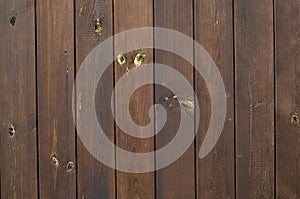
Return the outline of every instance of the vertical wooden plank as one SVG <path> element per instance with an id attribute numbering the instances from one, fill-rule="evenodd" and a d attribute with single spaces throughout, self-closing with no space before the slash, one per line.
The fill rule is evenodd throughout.
<path id="1" fill-rule="evenodd" d="M 274 198 L 274 66 L 273 23 L 273 4 L 272 0 L 262 1 L 257 0 L 253 1 L 241 0 L 237 0 L 233 2 L 235 6 L 234 12 L 235 30 L 235 36 L 236 88 L 236 151 L 237 177 L 236 175 L 237 185 L 236 190 L 237 198 Z"/>
<path id="2" fill-rule="evenodd" d="M 150 26 L 153 26 L 153 0 L 142 0 L 138 1 L 130 0 L 125 1 L 123 0 L 114 0 L 114 26 L 115 34 L 131 29 Z M 138 198 L 143 198 L 147 199 L 154 198 L 154 172 L 140 174 L 117 172 L 117 199 Z M 132 118 L 137 124 L 142 126 L 149 123 L 149 108 L 153 103 L 154 95 L 153 90 L 153 86 L 143 86 L 135 92 L 130 101 L 130 113 L 132 114 L 127 116 Z M 117 127 L 116 130 L 116 145 L 128 151 L 141 153 L 153 151 L 154 147 L 154 138 L 145 139 L 141 139 L 129 136 Z M 115 64 L 115 84 L 122 75 L 126 75 L 126 68 L 131 69 L 135 67 L 133 61 L 136 55 L 141 52 L 145 52 L 146 56 L 144 63 L 152 63 L 153 54 L 152 49 L 132 49 L 134 50 L 125 54 L 127 61 L 121 68 L 119 64 Z M 115 40 L 115 48 L 122 50 L 123 47 L 132 42 L 135 43 L 147 38 L 138 37 L 133 40 L 128 38 L 121 38 L 124 40 Z M 122 100 L 118 97 L 122 97 L 122 93 L 116 93 L 115 101 Z M 115 108 L 116 114 L 121 114 L 120 107 L 116 106 Z M 140 75 L 145 77 L 148 76 L 153 76 L 153 73 L 146 74 L 142 73 Z M 154 164 L 154 162 L 148 162 L 144 164 Z M 131 160 L 132 165 L 134 165 L 134 160 Z M 118 164 L 118 158 L 115 163 Z M 115 157 L 119 157 L 117 153 Z M 130 71 L 128 75 L 130 76 Z"/>
<path id="3" fill-rule="evenodd" d="M 0 108 L 0 148 L 1 166 L 0 170 L 1 178 L 1 191 L 0 198 L 6 199 L 19 198 L 30 198 L 34 199 L 38 198 L 37 177 L 37 159 L 36 136 L 36 95 L 35 72 L 35 13 L 34 9 L 35 5 L 33 0 L 5 0 L 1 1 L 0 12 Z"/>
<path id="4" fill-rule="evenodd" d="M 41 0 L 37 0 L 37 63 L 38 105 L 39 159 L 40 198 L 76 198 L 76 176 L 75 165 L 76 161 L 75 148 L 75 133 L 74 124 L 72 116 L 72 93 L 74 77 L 74 25 L 73 4 L 73 0 L 51 0 L 47 1 Z"/>
<path id="5" fill-rule="evenodd" d="M 299 66 L 300 44 L 300 2 L 288 0 L 286 1 L 276 1 L 276 74 L 276 139 L 276 152 L 277 156 L 276 160 L 277 166 L 276 171 L 277 183 L 276 187 L 277 193 L 277 198 L 300 198 L 300 172 L 299 168 L 300 156 L 300 127 L 299 123 L 300 111 L 300 70 Z"/>
<path id="6" fill-rule="evenodd" d="M 177 161 L 165 168 L 156 172 L 156 197 L 165 199 L 172 198 L 195 198 L 195 182 L 194 143 L 190 147 Z M 193 1 L 191 0 L 184 1 L 174 0 L 154 0 L 154 17 L 155 21 L 154 26 L 167 28 L 181 32 L 193 38 Z M 156 148 L 158 149 L 164 146 L 170 142 L 177 132 L 178 128 L 176 124 L 180 123 L 181 114 L 180 109 L 180 104 L 176 103 L 170 90 L 159 85 L 156 85 L 155 90 L 155 102 L 163 105 L 168 115 L 168 119 L 163 128 L 156 137 Z M 170 66 L 184 76 L 193 88 L 193 66 L 177 55 L 170 52 L 166 52 L 159 50 L 155 50 L 155 63 L 158 63 Z M 179 96 L 183 98 L 187 98 L 183 100 L 194 102 L 193 93 L 185 93 L 186 96 Z M 178 81 L 175 86 L 178 88 L 182 87 L 182 82 Z M 190 43 L 191 54 L 193 54 L 193 42 Z M 159 72 L 155 70 L 155 76 L 156 78 Z M 170 107 L 168 103 L 174 103 L 174 106 Z M 162 42 L 156 39 L 155 43 L 158 42 Z M 190 117 L 194 116 L 192 112 Z M 161 121 L 156 121 L 157 123 Z"/>
<path id="7" fill-rule="evenodd" d="M 234 156 L 234 80 L 233 57 L 233 31 L 232 0 L 226 0 L 214 1 L 206 0 L 195 0 L 195 40 L 206 49 L 216 64 L 222 76 L 226 90 L 227 100 L 227 114 L 223 130 L 220 138 L 213 150 L 203 159 L 199 159 L 197 165 L 197 198 L 234 198 L 235 193 Z M 217 121 L 210 121 L 211 113 L 210 98 L 204 82 L 199 74 L 195 74 L 196 78 L 196 82 L 195 89 L 198 95 L 200 106 L 200 126 L 198 130 L 197 145 L 197 154 L 201 146 L 204 136 L 205 136 L 210 122 L 219 122 Z"/>
<path id="8" fill-rule="evenodd" d="M 113 34 L 113 27 L 112 0 L 97 0 L 93 1 L 87 0 L 79 0 L 75 2 L 76 4 L 75 18 L 76 20 L 76 67 L 78 71 L 82 62 L 93 48 Z M 112 169 L 107 167 L 94 158 L 87 150 L 78 137 L 77 136 L 78 142 L 78 155 L 78 198 L 86 199 L 91 198 L 111 199 L 115 198 L 115 171 Z M 95 104 L 99 123 L 110 140 L 114 143 L 114 124 L 111 112 L 110 105 L 113 86 L 113 64 L 111 64 L 100 80 L 96 93 Z M 82 122 L 80 112 L 77 112 L 77 122 Z M 77 93 L 77 109 L 80 103 L 80 93 Z M 102 29 L 101 34 L 96 34 L 97 27 Z M 112 52 L 113 54 L 113 49 L 106 49 Z M 100 27 L 96 26 L 99 21 Z"/>

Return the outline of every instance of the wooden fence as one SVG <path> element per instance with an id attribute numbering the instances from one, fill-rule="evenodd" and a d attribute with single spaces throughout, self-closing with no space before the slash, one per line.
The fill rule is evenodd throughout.
<path id="1" fill-rule="evenodd" d="M 199 198 L 203 199 L 248 198 L 268 199 L 272 198 L 291 199 L 300 198 L 300 66 L 300 0 L 293 0 L 146 0 L 0 0 L 0 149 L 1 199 L 52 199 L 56 198 L 101 199 L 123 198 L 130 199 L 170 198 L 187 199 Z M 227 104 L 227 116 L 222 134 L 213 150 L 203 159 L 198 159 L 198 152 L 209 124 L 211 116 L 210 98 L 203 80 L 185 60 L 171 53 L 150 49 L 143 49 L 147 56 L 144 63 L 158 62 L 171 66 L 180 72 L 193 85 L 198 97 L 201 113 L 200 126 L 195 141 L 182 157 L 169 166 L 158 171 L 141 174 L 126 173 L 109 168 L 98 161 L 90 154 L 77 136 L 72 113 L 72 92 L 76 73 L 84 59 L 94 47 L 112 35 L 134 28 L 147 26 L 163 27 L 179 31 L 193 38 L 205 48 L 218 66 L 226 88 Z M 100 99 L 110 94 L 117 80 L 134 66 L 133 60 L 139 50 L 126 53 L 127 62 L 121 67 L 116 63 L 111 65 L 101 80 L 95 99 L 98 118 L 110 140 L 125 150 L 137 152 L 147 152 L 163 146 L 171 140 L 177 127 L 174 123 L 180 121 L 179 106 L 176 100 L 170 104 L 164 102 L 165 97 L 172 97 L 169 91 L 157 85 L 150 85 L 140 88 L 131 99 L 130 109 L 132 118 L 139 124 L 149 123 L 148 109 L 154 102 L 163 104 L 167 110 L 169 122 L 159 135 L 148 139 L 139 139 L 128 136 L 119 129 L 109 115 L 109 108 Z M 153 74 L 140 74 L 145 77 Z M 124 43 L 136 42 L 128 40 Z"/>

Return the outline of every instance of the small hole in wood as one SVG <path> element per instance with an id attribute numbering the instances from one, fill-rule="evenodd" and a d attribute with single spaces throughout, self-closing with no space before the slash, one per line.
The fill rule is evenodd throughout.
<path id="1" fill-rule="evenodd" d="M 171 100 L 170 101 L 169 99 L 168 104 L 171 109 L 174 105 L 174 102 Z"/>
<path id="2" fill-rule="evenodd" d="M 55 155 L 52 155 L 50 158 L 51 161 L 54 166 L 57 167 L 59 166 L 59 164 L 58 160 Z"/>
<path id="3" fill-rule="evenodd" d="M 15 25 L 17 21 L 17 20 L 16 16 L 10 16 L 9 21 L 9 22 L 12 26 L 16 26 Z"/>
<path id="4" fill-rule="evenodd" d="M 10 125 L 8 129 L 9 133 L 11 137 L 15 137 L 14 136 L 16 132 L 16 131 L 13 125 Z"/>
<path id="5" fill-rule="evenodd" d="M 120 66 L 121 64 L 121 66 L 125 64 L 126 60 L 125 56 L 123 55 L 119 55 L 117 56 L 117 60 L 119 64 Z"/>
<path id="6" fill-rule="evenodd" d="M 135 66 L 137 67 L 143 64 L 144 60 L 146 56 L 146 54 L 144 53 L 138 53 L 135 58 L 134 61 Z"/>
<path id="7" fill-rule="evenodd" d="M 291 118 L 291 123 L 294 125 L 298 127 L 300 125 L 300 121 L 299 116 L 297 113 L 294 113 Z"/>
<path id="8" fill-rule="evenodd" d="M 67 172 L 70 172 L 74 170 L 75 166 L 73 162 L 68 162 L 67 166 L 66 167 Z"/>

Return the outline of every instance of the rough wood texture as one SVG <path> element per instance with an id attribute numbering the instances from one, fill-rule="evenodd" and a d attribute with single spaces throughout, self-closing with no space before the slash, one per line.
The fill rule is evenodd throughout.
<path id="1" fill-rule="evenodd" d="M 36 105 L 35 62 L 35 33 L 34 0 L 3 0 L 0 6 L 0 102 L 0 153 L 1 163 L 0 170 L 1 178 L 0 182 L 1 186 L 1 191 L 0 198 L 7 199 L 20 198 L 38 199 L 37 176 L 37 160 L 36 137 Z"/>
<path id="2" fill-rule="evenodd" d="M 234 86 L 233 51 L 232 1 L 228 0 L 213 1 L 207 0 L 200 1 L 195 0 L 195 40 L 207 50 L 218 67 L 223 79 L 226 90 L 227 100 L 227 115 L 222 133 L 217 144 L 208 156 L 203 159 L 198 159 L 197 170 L 197 198 L 234 198 L 235 184 L 234 174 L 235 170 L 234 163 Z M 198 153 L 210 122 L 211 113 L 210 98 L 200 74 L 196 74 L 195 85 L 195 89 L 197 93 L 200 105 L 200 126 L 198 131 L 197 144 L 197 148 L 196 152 Z"/>
<path id="3" fill-rule="evenodd" d="M 237 166 L 236 170 L 237 174 L 236 178 L 237 182 L 236 190 L 237 198 L 274 198 L 274 97 L 274 83 L 273 20 L 273 2 L 270 0 L 264 1 L 254 0 L 256 1 L 236 0 L 234 3 L 235 38 L 236 84 L 236 146 L 236 162 Z"/>
<path id="4" fill-rule="evenodd" d="M 76 4 L 75 16 L 76 20 L 76 67 L 78 71 L 82 62 L 92 49 L 98 45 L 101 42 L 109 37 L 113 35 L 112 10 L 112 0 L 98 0 L 94 1 L 86 0 L 80 0 L 75 2 Z M 102 164 L 89 153 L 78 137 L 78 143 L 77 155 L 78 159 L 78 198 L 83 199 L 96 198 L 111 199 L 115 199 L 115 171 Z M 110 106 L 110 98 L 113 87 L 113 65 L 110 65 L 108 69 L 100 80 L 96 93 L 95 103 L 97 112 L 98 120 L 100 123 L 107 136 L 114 142 L 114 125 L 109 104 Z M 101 36 L 97 35 L 94 30 L 98 19 L 102 29 Z M 80 123 L 80 113 L 78 111 L 77 118 Z M 107 49 L 112 52 L 113 52 L 113 49 Z M 77 101 L 78 106 L 81 102 Z M 79 93 L 77 93 L 78 98 Z"/>
<path id="5" fill-rule="evenodd" d="M 66 168 L 69 162 L 76 164 L 75 145 L 75 131 L 72 113 L 72 93 L 74 77 L 74 31 L 73 0 L 49 0 L 51 1 L 37 0 L 37 58 L 38 112 L 39 170 L 40 198 L 76 198 L 76 173 L 75 168 Z"/>
<path id="6" fill-rule="evenodd" d="M 177 161 L 165 168 L 156 172 L 156 190 L 157 198 L 169 199 L 180 198 L 195 198 L 195 169 L 194 144 L 192 144 L 188 150 Z M 191 0 L 184 1 L 176 0 L 154 0 L 154 17 L 155 21 L 154 26 L 167 28 L 179 31 L 193 38 L 193 1 Z M 180 122 L 181 114 L 180 109 L 180 104 L 173 99 L 173 94 L 170 90 L 160 86 L 156 86 L 155 91 L 155 102 L 163 105 L 168 115 L 167 121 L 164 127 L 156 137 L 156 148 L 158 149 L 169 143 L 178 131 L 178 125 Z M 159 50 L 155 50 L 155 63 L 160 63 L 172 67 L 183 75 L 193 87 L 193 66 L 177 55 Z M 184 93 L 187 95 L 185 100 L 194 101 L 193 97 L 193 93 Z M 166 96 L 174 103 L 173 107 L 169 106 L 170 101 L 165 100 Z M 190 42 L 190 49 L 185 50 L 191 50 L 191 54 L 193 57 L 193 44 Z M 180 89 L 181 83 L 179 80 L 175 86 Z M 160 72 L 156 71 L 155 76 Z M 193 118 L 193 113 L 189 116 Z M 154 42 L 160 42 L 158 39 Z M 156 121 L 157 123 L 161 121 Z"/>
<path id="7" fill-rule="evenodd" d="M 56 198 L 101 199 L 206 198 L 259 198 L 300 198 L 300 144 L 300 70 L 299 66 L 300 48 L 300 2 L 296 0 L 252 0 L 139 0 L 2 0 L 0 4 L 0 191 L 0 198 L 7 199 L 51 199 Z M 79 70 L 82 62 L 93 48 L 113 34 L 135 28 L 154 26 L 174 29 L 194 38 L 207 50 L 217 65 L 223 78 L 226 89 L 227 100 L 227 114 L 224 129 L 216 145 L 209 155 L 203 159 L 198 159 L 198 153 L 209 125 L 211 116 L 211 100 L 204 81 L 199 74 L 195 74 L 191 65 L 185 60 L 171 53 L 153 49 L 133 49 L 129 52 L 123 52 L 127 60 L 123 68 L 116 62 L 111 64 L 100 80 L 96 91 L 95 104 L 98 120 L 110 141 L 125 150 L 140 153 L 156 150 L 164 146 L 172 140 L 179 126 L 180 116 L 179 102 L 174 99 L 171 108 L 164 97 L 172 98 L 174 94 L 170 90 L 158 85 L 148 85 L 141 87 L 132 95 L 130 103 L 130 115 L 136 123 L 142 126 L 150 123 L 149 108 L 155 103 L 162 104 L 167 111 L 168 118 L 162 131 L 153 137 L 145 139 L 131 137 L 114 124 L 113 112 L 120 114 L 120 106 L 111 111 L 111 98 L 114 85 L 127 70 L 135 69 L 133 61 L 137 53 L 146 52 L 145 64 L 155 62 L 168 65 L 179 71 L 195 87 L 200 107 L 200 124 L 195 142 L 181 158 L 162 170 L 143 174 L 133 174 L 116 171 L 102 164 L 91 155 L 76 134 L 72 113 L 72 91 L 75 73 Z M 148 38 L 124 38 L 114 41 L 114 46 L 107 50 L 116 56 L 117 48 L 121 49 L 128 44 L 136 44 L 145 39 L 153 39 L 150 34 Z M 84 118 L 76 108 L 76 123 L 85 122 L 88 118 Z M 81 102 L 80 93 L 76 93 L 76 107 L 88 105 Z M 143 77 L 152 76 L 154 81 L 158 79 L 154 72 L 147 74 L 139 73 Z M 154 166 L 158 161 L 144 162 L 146 166 Z M 117 96 L 121 97 L 127 92 L 125 88 Z M 66 166 L 70 162 L 74 162 L 74 168 Z M 128 160 L 133 167 L 136 160 Z M 153 125 L 153 132 L 159 121 Z M 111 158 L 119 154 L 111 153 Z M 193 96 L 186 96 L 189 101 Z M 178 88 L 182 84 L 178 81 Z"/>
<path id="8" fill-rule="evenodd" d="M 152 8 L 153 2 L 152 0 L 142 0 L 138 1 L 130 0 L 125 1 L 123 0 L 114 0 L 114 26 L 115 34 L 126 30 L 153 25 L 153 12 Z M 154 182 L 154 173 L 136 174 L 117 172 L 117 199 L 137 198 L 152 199 L 154 196 L 155 183 Z M 143 126 L 149 123 L 150 121 L 148 114 L 149 108 L 153 103 L 154 95 L 153 90 L 153 86 L 144 86 L 136 91 L 130 102 L 130 107 L 131 115 L 127 116 L 132 118 L 136 123 Z M 117 127 L 116 130 L 116 142 L 118 146 L 129 151 L 140 152 L 144 152 L 153 151 L 154 147 L 154 138 L 145 139 L 141 139 L 128 136 Z M 126 53 L 127 63 L 122 67 L 115 63 L 115 83 L 122 75 L 126 75 L 126 66 L 131 70 L 134 66 L 133 61 L 137 53 L 143 51 L 146 55 L 145 63 L 152 63 L 152 49 L 138 49 L 134 51 Z M 123 40 L 115 40 L 115 48 L 122 50 L 122 47 L 128 43 L 132 42 L 136 43 L 143 39 L 150 39 L 148 38 L 143 38 L 139 37 L 134 39 L 123 38 Z M 153 73 L 147 74 L 140 73 L 141 76 L 153 76 Z M 116 100 L 120 100 L 117 96 L 121 97 L 123 93 L 116 93 Z M 116 114 L 120 114 L 118 106 L 115 106 Z M 154 162 L 148 162 L 144 164 L 154 164 Z M 131 160 L 132 165 L 134 165 L 134 160 Z M 118 164 L 118 158 L 115 163 Z M 130 71 L 128 75 L 130 76 Z"/>
<path id="9" fill-rule="evenodd" d="M 300 2 L 288 0 L 289 1 L 276 1 L 276 85 L 276 106 L 277 110 L 276 115 L 276 132 L 277 130 L 276 151 L 277 157 L 276 162 L 277 167 L 276 172 L 277 182 L 276 186 L 277 198 L 283 199 L 286 198 L 300 198 L 300 173 L 299 169 L 300 153 L 300 139 L 299 135 L 300 131 L 299 121 L 300 115 L 300 70 L 299 66 L 300 48 L 300 11 Z"/>

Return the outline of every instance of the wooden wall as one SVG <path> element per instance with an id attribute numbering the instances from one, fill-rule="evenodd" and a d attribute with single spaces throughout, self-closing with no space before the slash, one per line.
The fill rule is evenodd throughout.
<path id="1" fill-rule="evenodd" d="M 1 0 L 0 5 L 0 189 L 2 199 L 72 199 L 150 199 L 154 198 L 169 199 L 200 199 L 250 198 L 267 199 L 274 198 L 285 199 L 300 198 L 300 1 L 294 0 L 251 0 L 92 0 Z M 203 159 L 198 159 L 198 152 L 210 122 L 211 102 L 205 83 L 200 75 L 182 58 L 170 53 L 154 49 L 142 49 L 147 55 L 146 63 L 156 62 L 169 65 L 184 75 L 196 91 L 201 112 L 200 126 L 197 130 L 198 135 L 190 148 L 175 162 L 162 170 L 141 174 L 127 173 L 113 170 L 96 160 L 87 150 L 77 135 L 72 113 L 72 94 L 75 78 L 81 64 L 90 51 L 100 43 L 115 34 L 134 28 L 151 26 L 162 27 L 176 30 L 189 36 L 201 44 L 213 58 L 222 76 L 226 88 L 227 104 L 227 115 L 222 135 L 213 150 Z M 174 123 L 180 120 L 180 108 L 177 102 L 172 108 L 164 101 L 165 97 L 172 97 L 171 93 L 157 85 L 147 85 L 138 90 L 131 99 L 130 115 L 139 125 L 149 123 L 148 109 L 155 102 L 165 105 L 171 123 L 167 123 L 158 136 L 141 140 L 126 135 L 114 122 L 109 109 L 110 100 L 109 96 L 120 77 L 133 67 L 132 60 L 139 51 L 125 53 L 128 60 L 122 68 L 116 62 L 112 63 L 99 84 L 95 100 L 98 119 L 112 142 L 128 151 L 147 152 L 163 146 L 171 140 L 177 127 Z M 145 76 L 152 75 L 155 82 L 156 73 L 154 67 L 153 74 L 140 74 Z M 101 26 L 101 34 L 95 33 Z M 115 41 L 113 45 L 117 46 L 119 41 Z M 121 44 L 133 42 L 128 40 Z"/>

